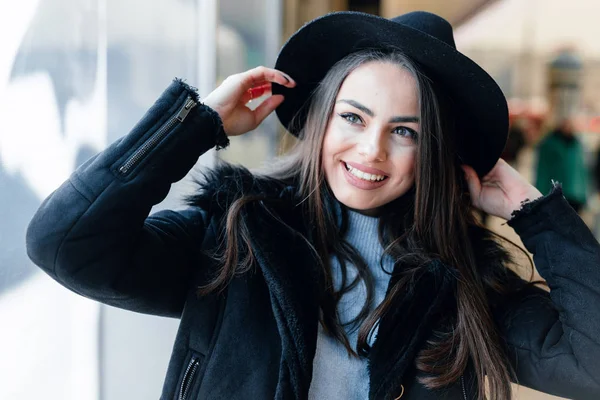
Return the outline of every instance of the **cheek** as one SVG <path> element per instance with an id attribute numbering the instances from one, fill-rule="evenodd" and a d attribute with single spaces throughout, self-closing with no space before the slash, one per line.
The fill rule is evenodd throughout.
<path id="1" fill-rule="evenodd" d="M 330 162 L 331 154 L 332 156 L 331 135 L 327 131 L 323 140 L 321 154 L 321 163 L 323 167 L 327 168 L 328 163 Z"/>
<path id="2" fill-rule="evenodd" d="M 352 147 L 351 138 L 341 130 L 336 128 L 335 123 L 332 123 L 326 131 L 322 147 L 322 163 L 326 169 L 328 165 L 334 164 L 339 156 L 344 152 Z"/>
<path id="3" fill-rule="evenodd" d="M 335 156 L 336 152 L 335 143 L 333 136 L 329 130 L 327 130 L 322 144 L 321 159 L 321 167 L 324 173 L 326 180 L 329 184 L 331 176 L 334 172 Z"/>
<path id="4" fill-rule="evenodd" d="M 414 181 L 414 177 L 416 166 L 416 147 L 411 147 L 407 148 L 405 147 L 399 151 L 394 154 L 394 161 L 395 169 L 399 172 L 398 177 L 402 179 L 408 178 Z"/>

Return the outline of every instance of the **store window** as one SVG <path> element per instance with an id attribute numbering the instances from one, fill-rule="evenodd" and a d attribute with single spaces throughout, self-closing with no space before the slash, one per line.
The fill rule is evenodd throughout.
<path id="1" fill-rule="evenodd" d="M 0 170 L 0 321 L 0 399 L 25 399 L 38 398 L 62 400 L 145 399 L 159 397 L 178 321 L 131 313 L 100 305 L 66 290 L 33 265 L 26 255 L 25 234 L 27 224 L 43 199 L 64 181 L 78 165 L 130 130 L 174 77 L 184 78 L 205 96 L 215 83 L 217 0 L 177 0 L 149 2 L 138 0 L 21 0 L 17 2 L 0 2 Z M 181 193 L 192 188 L 182 182 L 160 207 L 176 207 Z M 211 164 L 213 152 L 202 162 Z"/>
<path id="2" fill-rule="evenodd" d="M 217 71 L 217 81 L 221 81 L 231 74 L 238 73 L 260 65 L 264 65 L 270 67 L 274 66 L 281 39 L 281 0 L 249 0 L 242 2 L 235 0 L 222 0 L 218 2 L 219 12 Z M 227 161 L 242 164 L 248 167 L 255 167 L 275 155 L 278 149 L 277 131 L 279 126 L 274 113 L 254 131 L 241 136 L 232 138 L 230 147 L 224 151 L 219 151 L 218 156 Z"/>

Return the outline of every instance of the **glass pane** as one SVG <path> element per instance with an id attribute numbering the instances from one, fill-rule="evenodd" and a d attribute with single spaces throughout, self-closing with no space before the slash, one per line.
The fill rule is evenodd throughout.
<path id="1" fill-rule="evenodd" d="M 250 0 L 242 2 L 235 0 L 220 0 L 219 6 L 218 46 L 217 67 L 217 78 L 219 82 L 228 76 L 261 65 L 272 67 L 279 47 L 280 27 L 280 0 Z M 241 136 L 231 138 L 231 146 L 224 151 L 219 151 L 218 156 L 228 161 L 237 163 L 250 167 L 255 167 L 275 154 L 277 145 L 276 133 L 278 125 L 275 115 L 271 115 L 254 131 Z"/>
<path id="2" fill-rule="evenodd" d="M 75 167 L 129 131 L 174 77 L 183 78 L 206 93 L 207 86 L 214 87 L 215 40 L 216 0 L 178 0 L 154 2 L 151 7 L 140 0 L 26 0 L 18 2 L 0 2 L 0 118 L 0 244 L 0 320 L 5 321 L 0 332 L 0 399 L 20 399 L 41 398 L 53 400 L 140 399 L 157 398 L 161 390 L 178 321 L 136 314 L 98 305 L 63 288 L 31 263 L 26 254 L 24 237 L 28 222 L 45 197 L 68 177 Z M 178 206 L 181 192 L 192 189 L 181 182 L 158 208 Z"/>
<path id="3" fill-rule="evenodd" d="M 66 179 L 75 166 L 90 155 L 104 147 L 106 142 L 106 83 L 104 35 L 105 23 L 102 1 L 92 0 L 0 2 L 0 32 L 2 39 L 0 50 L 0 178 L 0 242 L 0 320 L 4 321 L 0 334 L 0 399 L 98 399 L 98 305 L 61 287 L 38 269 L 27 258 L 24 239 L 27 225 L 42 199 Z"/>
<path id="4" fill-rule="evenodd" d="M 107 0 L 107 127 L 108 141 L 112 142 L 127 133 L 171 82 L 176 77 L 184 79 L 189 84 L 202 90 L 202 81 L 209 80 L 212 88 L 215 79 L 206 79 L 215 56 L 201 59 L 201 50 L 205 45 L 215 41 L 215 31 L 201 32 L 200 28 L 214 26 L 214 14 L 206 11 L 212 5 L 210 0 L 181 0 L 157 1 L 148 6 L 148 2 L 140 0 Z M 102 399 L 121 399 L 142 400 L 158 397 L 161 392 L 179 320 L 137 314 L 104 305 L 101 309 L 101 381 Z M 164 208 L 182 208 L 181 197 L 195 188 L 188 178 L 173 186 L 166 200 L 154 207 L 153 211 Z M 213 157 L 211 152 L 206 157 Z"/>

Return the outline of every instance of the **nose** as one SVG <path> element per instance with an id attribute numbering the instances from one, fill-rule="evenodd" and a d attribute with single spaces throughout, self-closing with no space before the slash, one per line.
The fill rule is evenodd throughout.
<path id="1" fill-rule="evenodd" d="M 387 139 L 385 134 L 377 131 L 367 132 L 363 137 L 361 141 L 358 145 L 358 152 L 365 162 L 384 162 L 387 158 Z"/>

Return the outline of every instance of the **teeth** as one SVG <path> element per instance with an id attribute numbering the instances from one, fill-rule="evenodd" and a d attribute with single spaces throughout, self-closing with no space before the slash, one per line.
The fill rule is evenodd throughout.
<path id="1" fill-rule="evenodd" d="M 345 166 L 350 173 L 355 176 L 363 180 L 371 181 L 373 182 L 380 181 L 386 178 L 382 175 L 376 175 L 367 173 L 359 170 L 345 163 L 344 164 Z"/>

